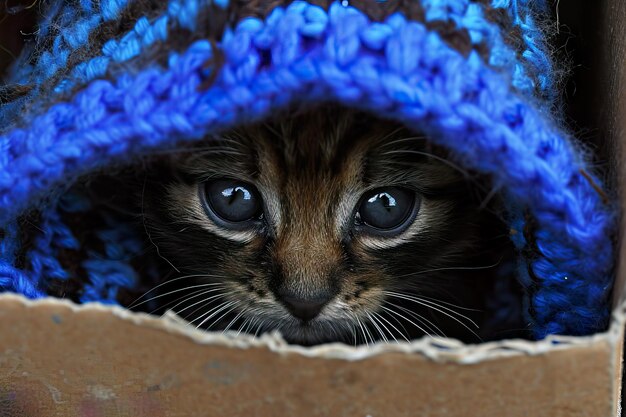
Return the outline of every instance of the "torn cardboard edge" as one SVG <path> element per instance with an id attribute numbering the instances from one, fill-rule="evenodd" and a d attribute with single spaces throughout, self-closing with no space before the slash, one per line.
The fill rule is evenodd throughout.
<path id="1" fill-rule="evenodd" d="M 335 343 L 306 347 L 287 344 L 278 332 L 265 334 L 259 337 L 235 332 L 212 332 L 198 329 L 189 326 L 171 311 L 161 317 L 128 310 L 121 307 L 96 303 L 76 304 L 68 300 L 49 297 L 40 299 L 31 300 L 17 294 L 5 293 L 0 295 L 0 312 L 9 304 L 40 310 L 44 313 L 53 314 L 57 311 L 69 310 L 78 315 L 93 314 L 111 314 L 118 319 L 135 325 L 148 327 L 169 334 L 186 337 L 199 344 L 245 349 L 250 348 L 264 348 L 279 354 L 297 354 L 306 357 L 352 361 L 362 360 L 388 353 L 400 353 L 420 355 L 435 362 L 471 365 L 496 359 L 527 355 L 540 355 L 550 352 L 569 349 L 583 349 L 605 342 L 615 351 L 621 349 L 624 326 L 626 322 L 626 300 L 613 311 L 611 326 L 605 332 L 583 337 L 552 335 L 540 341 L 514 339 L 468 345 L 454 339 L 427 336 L 409 343 L 404 341 L 391 343 L 379 342 L 370 346 L 352 346 L 340 343 Z M 616 362 L 614 367 L 618 372 L 621 367 Z M 614 354 L 614 361 L 620 359 Z"/>
<path id="2" fill-rule="evenodd" d="M 76 416 L 158 417 L 217 416 L 247 417 L 256 416 L 413 417 L 423 415 L 442 417 L 477 415 L 484 417 L 517 416 L 558 417 L 615 416 L 619 397 L 620 345 L 612 333 L 554 343 L 512 342 L 469 346 L 426 339 L 419 340 L 412 344 L 378 345 L 369 348 L 332 345 L 304 348 L 289 346 L 275 334 L 259 338 L 209 333 L 188 329 L 173 317 L 158 318 L 97 304 L 78 306 L 66 301 L 54 300 L 28 301 L 19 296 L 0 296 L 0 414 L 43 417 Z M 468 360 L 458 359 L 467 351 Z"/>

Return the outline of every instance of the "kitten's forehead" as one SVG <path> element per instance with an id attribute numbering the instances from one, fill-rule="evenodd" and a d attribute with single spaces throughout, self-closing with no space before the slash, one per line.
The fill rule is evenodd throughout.
<path id="1" fill-rule="evenodd" d="M 324 182 L 329 180 L 344 185 L 361 179 L 367 158 L 380 143 L 398 134 L 402 130 L 392 123 L 347 110 L 335 110 L 331 108 L 322 111 L 310 112 L 283 120 L 275 124 L 265 124 L 263 132 L 252 130 L 245 134 L 249 137 L 261 137 L 262 140 L 254 144 L 264 156 L 258 159 L 261 163 L 266 162 L 265 168 L 270 168 L 266 165 L 279 166 L 286 179 L 296 179 L 307 188 L 309 183 Z"/>
<path id="2" fill-rule="evenodd" d="M 364 177 L 369 152 L 378 140 L 392 129 L 387 123 L 361 120 L 358 114 L 344 110 L 339 118 L 336 112 L 320 111 L 305 114 L 291 118 L 276 125 L 265 124 L 260 131 L 248 131 L 245 136 L 259 138 L 254 143 L 258 166 L 256 181 L 267 195 L 266 199 L 273 200 L 282 207 L 283 225 L 311 233 L 326 227 L 326 234 L 335 229 L 337 213 L 346 211 L 345 204 L 354 206 L 353 197 L 365 188 Z M 346 200 L 346 195 L 353 196 Z"/>

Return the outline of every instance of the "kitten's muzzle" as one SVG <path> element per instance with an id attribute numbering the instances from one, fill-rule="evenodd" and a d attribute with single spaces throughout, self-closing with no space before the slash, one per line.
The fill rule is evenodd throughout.
<path id="1" fill-rule="evenodd" d="M 306 322 L 312 320 L 319 315 L 319 314 L 324 307 L 332 298 L 331 294 L 317 296 L 314 298 L 302 298 L 293 294 L 283 293 L 280 296 L 281 301 L 293 316 Z"/>

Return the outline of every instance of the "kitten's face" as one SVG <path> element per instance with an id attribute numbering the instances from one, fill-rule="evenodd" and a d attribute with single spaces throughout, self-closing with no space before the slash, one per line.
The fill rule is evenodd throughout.
<path id="1" fill-rule="evenodd" d="M 376 339 L 409 338 L 425 333 L 434 333 L 451 315 L 468 325 L 445 300 L 477 306 L 471 290 L 477 286 L 454 270 L 476 266 L 471 258 L 481 251 L 478 236 L 480 217 L 460 173 L 434 153 L 424 140 L 392 124 L 360 114 L 334 109 L 300 114 L 280 123 L 257 125 L 228 133 L 183 155 L 173 155 L 168 163 L 174 170 L 168 177 L 161 174 L 147 182 L 144 197 L 145 223 L 160 254 L 180 272 L 171 283 L 189 288 L 182 300 L 178 291 L 174 310 L 200 327 L 214 329 L 238 329 L 255 333 L 278 329 L 289 342 L 307 344 L 334 341 L 358 343 Z"/>

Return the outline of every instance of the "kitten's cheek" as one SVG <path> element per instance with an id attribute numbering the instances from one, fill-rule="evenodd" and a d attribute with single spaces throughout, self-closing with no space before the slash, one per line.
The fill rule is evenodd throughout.
<path id="1" fill-rule="evenodd" d="M 376 312 L 380 311 L 385 301 L 384 291 L 379 288 L 375 287 L 370 289 L 365 290 L 361 288 L 354 288 L 339 295 L 333 303 L 329 304 L 328 310 L 338 314 L 347 314 L 354 318 L 355 314 L 357 317 L 367 319 L 367 315 Z"/>

